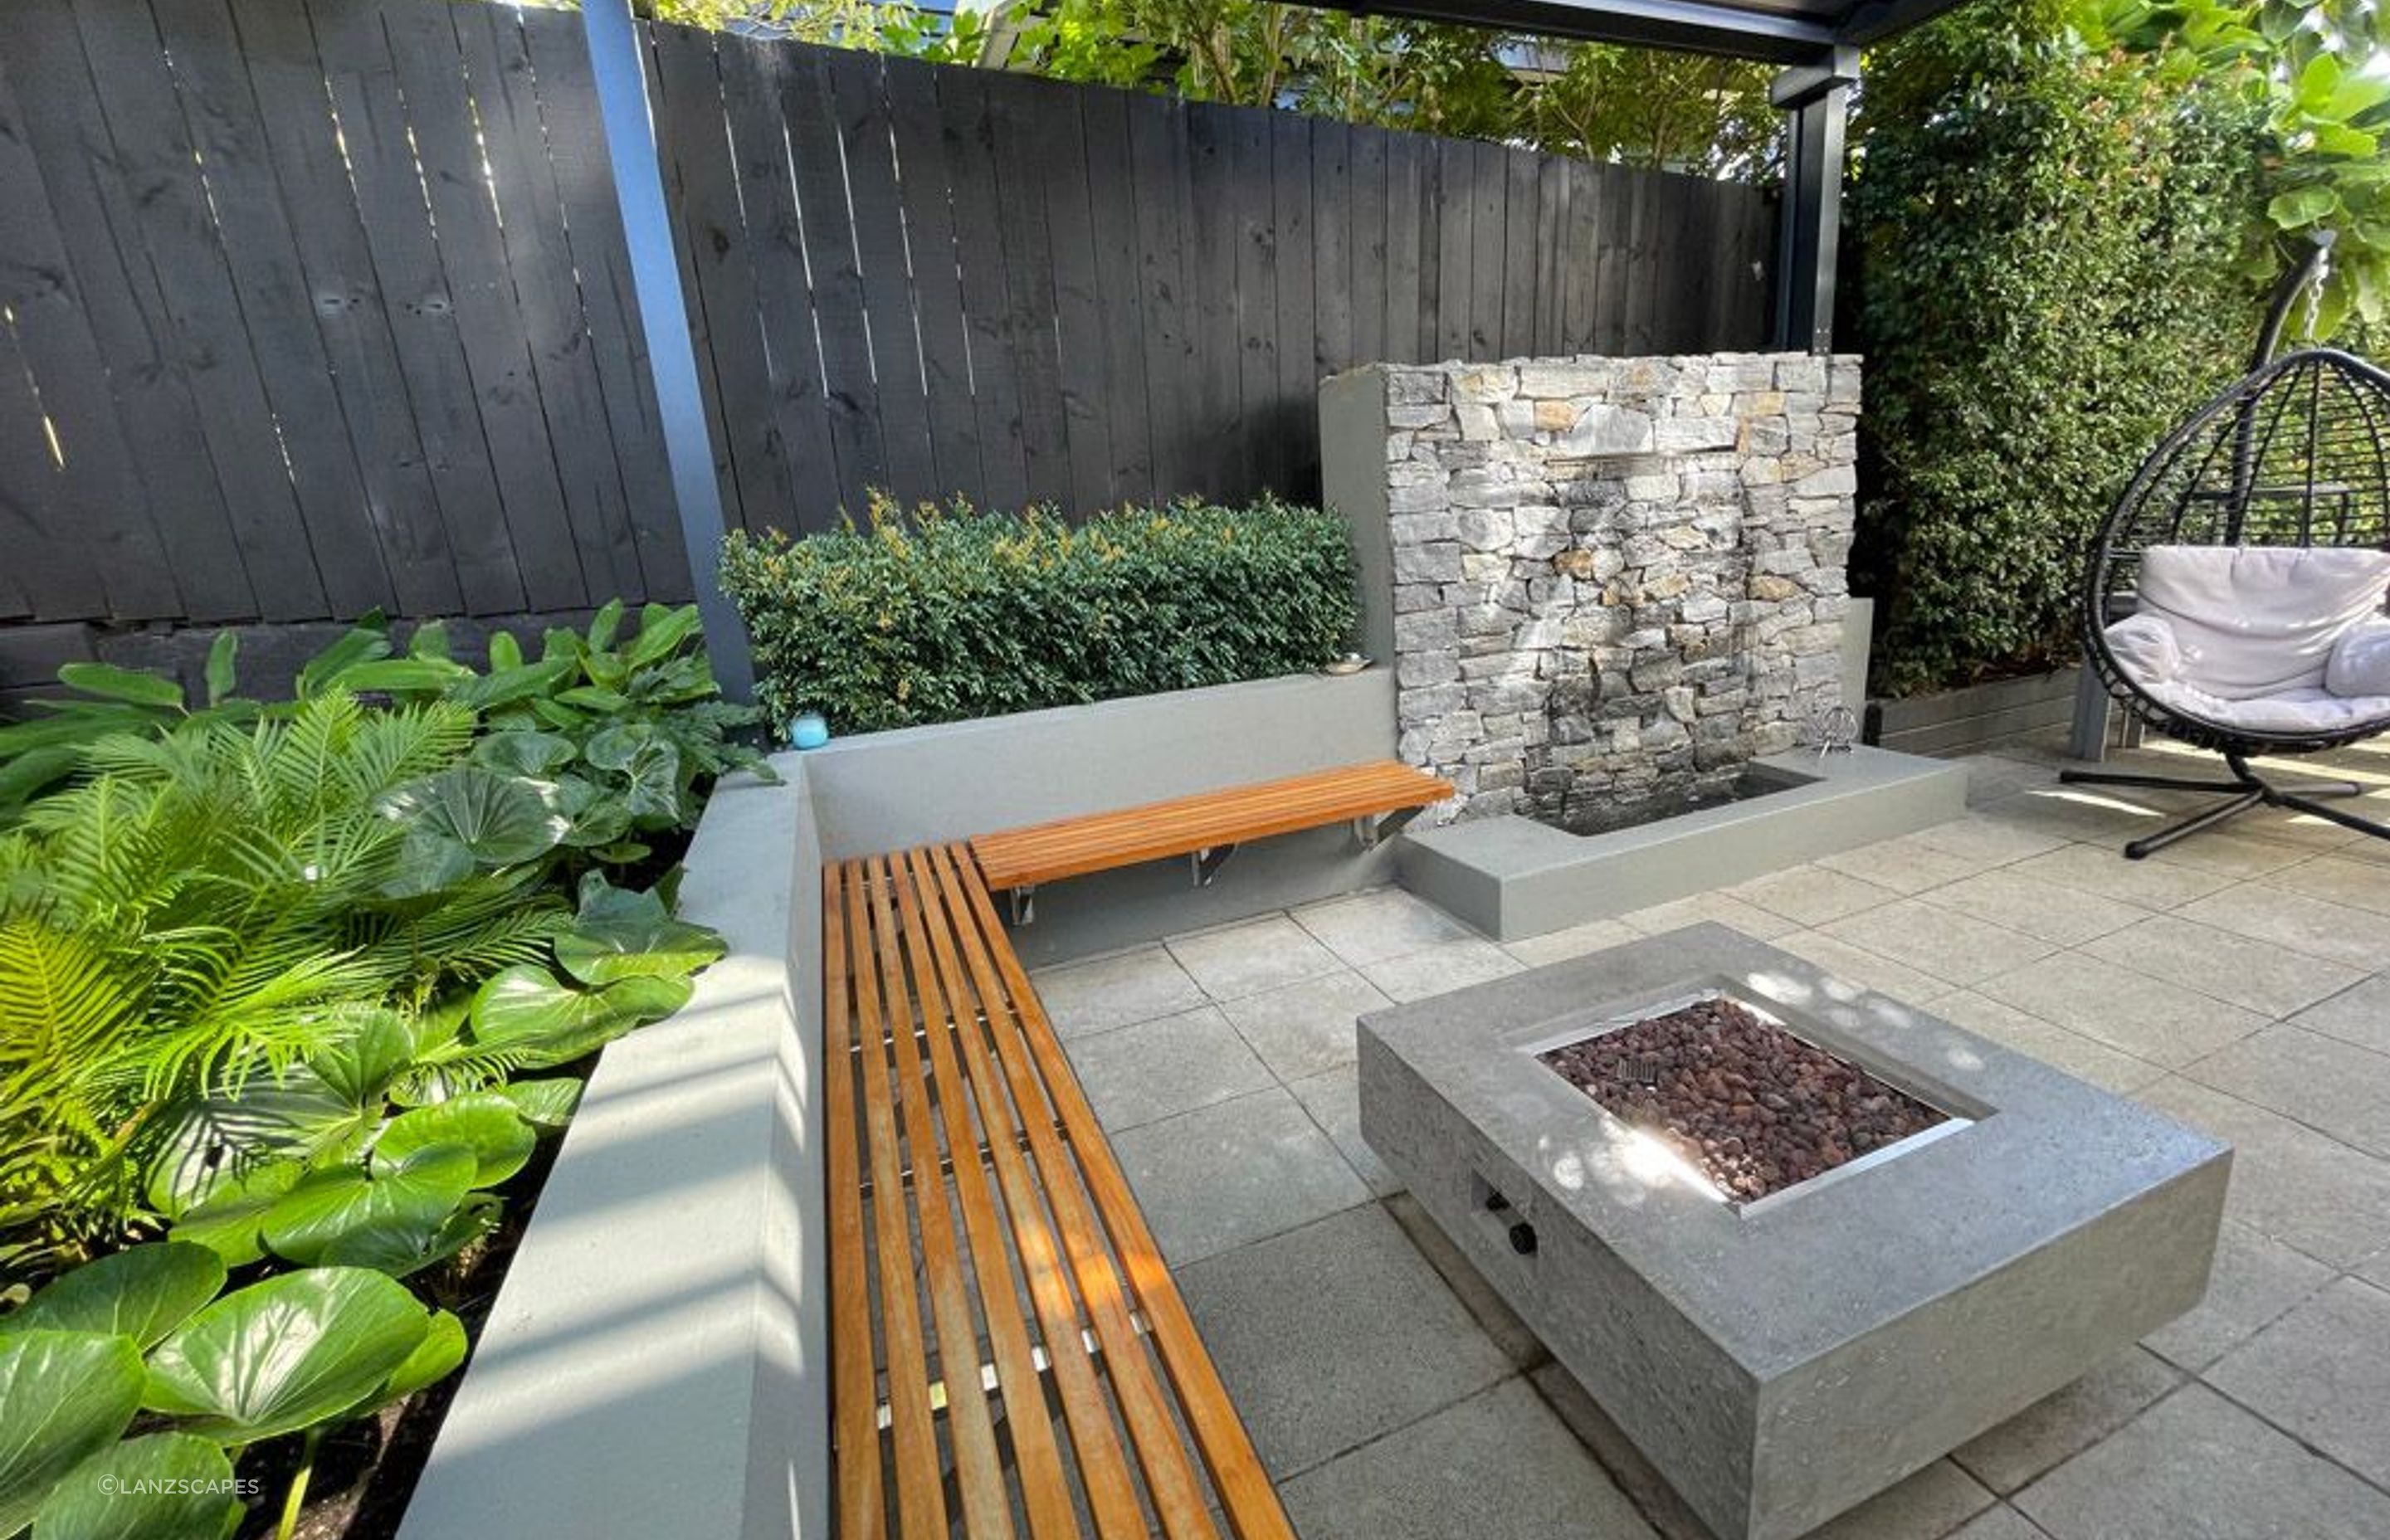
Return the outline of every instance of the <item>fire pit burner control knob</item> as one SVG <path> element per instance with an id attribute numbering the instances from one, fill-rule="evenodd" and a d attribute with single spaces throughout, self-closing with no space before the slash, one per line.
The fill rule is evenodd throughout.
<path id="1" fill-rule="evenodd" d="M 1536 1233 L 1532 1224 L 1522 1221 L 1511 1225 L 1509 1231 L 1509 1238 L 1513 1251 L 1523 1256 L 1536 1254 L 1538 1244 Z"/>
<path id="2" fill-rule="evenodd" d="M 1488 1212 L 1499 1213 L 1509 1210 L 1511 1202 L 1499 1191 L 1491 1191 L 1484 1200 L 1484 1206 Z"/>

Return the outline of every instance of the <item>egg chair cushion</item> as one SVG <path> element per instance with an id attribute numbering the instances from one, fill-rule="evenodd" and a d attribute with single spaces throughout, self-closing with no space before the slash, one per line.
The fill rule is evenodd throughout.
<path id="1" fill-rule="evenodd" d="M 2152 545 L 2142 554 L 2135 620 L 2161 620 L 2171 633 L 2171 650 L 2145 640 L 2138 644 L 2152 663 L 2163 663 L 2149 682 L 2168 682 L 2222 701 L 2280 699 L 2292 691 L 2325 692 L 2335 647 L 2356 627 L 2383 614 L 2385 592 L 2390 589 L 2390 551 L 2358 547 Z M 2117 660 L 2130 670 L 2134 664 L 2120 651 Z"/>
<path id="2" fill-rule="evenodd" d="M 2325 686 L 2332 693 L 2345 697 L 2390 696 L 2390 617 L 2365 621 L 2345 633 L 2335 645 L 2327 667 Z"/>

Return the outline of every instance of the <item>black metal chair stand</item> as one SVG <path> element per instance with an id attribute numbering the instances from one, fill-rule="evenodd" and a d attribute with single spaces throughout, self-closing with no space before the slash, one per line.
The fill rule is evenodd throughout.
<path id="1" fill-rule="evenodd" d="M 2287 785 L 2273 784 L 2250 767 L 2242 751 L 2227 748 L 2222 754 L 2234 779 L 2223 780 L 2100 771 L 2062 770 L 2059 777 L 2063 783 L 2218 793 L 2226 799 L 2148 836 L 2127 842 L 2123 853 L 2137 860 L 2259 805 L 2286 807 L 2381 838 L 2390 839 L 2390 828 L 2323 803 L 2315 799 L 2359 796 L 2364 789 L 2354 781 L 2333 780 Z"/>

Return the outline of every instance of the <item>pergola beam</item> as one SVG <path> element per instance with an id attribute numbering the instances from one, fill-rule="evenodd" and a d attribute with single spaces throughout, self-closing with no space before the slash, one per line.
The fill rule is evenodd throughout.
<path id="1" fill-rule="evenodd" d="M 1564 39 L 1646 46 L 1734 57 L 1786 65 L 1813 61 L 1839 41 L 1835 27 L 1823 21 L 1705 0 L 1321 0 L 1327 7 L 1378 15 L 1495 28 Z"/>

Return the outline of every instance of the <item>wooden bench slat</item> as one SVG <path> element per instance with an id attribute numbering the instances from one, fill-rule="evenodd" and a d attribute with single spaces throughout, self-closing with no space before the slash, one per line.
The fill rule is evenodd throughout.
<path id="1" fill-rule="evenodd" d="M 1029 885 L 1327 825 L 1429 805 L 1452 794 L 1450 785 L 1414 767 L 1389 762 L 1375 762 L 1172 799 L 1087 816 L 1055 820 L 973 837 L 969 847 L 990 885 L 999 888 Z"/>
<path id="2" fill-rule="evenodd" d="M 1113 1246 L 1129 1271 L 1129 1279 L 1210 1472 L 1215 1492 L 1240 1540 L 1296 1540 L 1271 1482 L 1191 1319 L 1118 1162 L 1079 1086 L 1042 1006 L 1009 943 L 991 947 L 1002 983 L 1020 1008 L 1023 1036 L 1037 1058 L 1061 1123 L 1071 1129 L 1082 1174 Z M 983 933 L 1001 942 L 1003 928 L 984 886 L 970 881 L 964 889 Z M 957 847 L 949 856 L 959 863 L 963 853 Z"/>
<path id="3" fill-rule="evenodd" d="M 930 1392 L 931 1381 L 913 1278 L 913 1251 L 901 1174 L 905 1163 L 896 1126 L 885 1039 L 888 1019 L 883 1013 L 871 958 L 878 956 L 867 905 L 866 873 L 850 862 L 844 890 L 864 1090 L 864 1121 L 874 1183 L 882 1350 L 885 1355 L 898 1519 L 906 1536 L 941 1534 L 946 1531 L 944 1476 Z"/>
<path id="4" fill-rule="evenodd" d="M 1032 1147 L 1086 1306 L 1103 1348 L 1113 1393 L 1131 1433 L 1153 1506 L 1170 1540 L 1200 1540 L 1215 1535 L 1204 1493 L 1131 1315 L 1131 1287 L 1116 1268 L 1081 1181 L 1086 1151 L 1077 1136 L 1066 1147 L 1041 1117 L 1029 1126 Z M 1034 1041 L 1044 1021 L 1032 996 L 1003 969 L 1012 954 L 1000 927 L 988 931 L 979 918 L 994 911 L 960 848 L 932 853 L 932 866 L 955 904 L 957 927 L 997 1042 L 996 1057 L 1018 1106 L 1030 1107 L 1044 1101 L 1059 1107 L 1076 1089 L 1064 1064 L 1062 1085 L 1055 1083 L 1051 1064 Z"/>
<path id="5" fill-rule="evenodd" d="M 980 1367 L 978 1334 L 950 1209 L 940 1187 L 930 1187 L 939 1200 L 910 1203 L 917 1215 L 957 1477 L 956 1489 L 970 1534 L 990 1540 L 1013 1540 L 1010 1505 Z M 884 855 L 869 863 L 872 916 L 880 940 L 877 951 L 896 1070 L 895 1093 L 914 1165 L 935 1167 L 939 1143 L 932 1116 L 934 1084 L 924 1071 L 924 1055 L 910 1024 L 918 1012 L 924 1038 L 941 1040 L 949 1027 L 933 984 L 924 990 L 906 978 L 903 954 L 919 948 L 899 945 L 900 938 L 919 933 L 914 922 L 898 930 L 892 891 L 897 885 Z M 883 1200 L 891 1208 L 904 1206 L 906 1195 L 893 1192 Z M 942 1088 L 961 1091 L 959 1082 L 944 1082 Z M 976 1149 L 968 1133 L 961 1149 Z"/>
<path id="6" fill-rule="evenodd" d="M 1012 1230 L 1014 1250 L 1036 1313 L 1092 1516 L 1101 1536 L 1142 1540 L 1146 1522 L 1103 1390 L 1081 1333 L 1081 1320 L 1056 1238 L 1048 1228 L 1039 1184 L 1020 1151 L 1023 1121 L 1016 1118 L 993 1058 L 987 1032 L 975 1019 L 983 1011 L 993 1020 L 1008 1010 L 1002 995 L 983 998 L 959 961 L 957 920 L 932 867 L 917 890 L 934 905 L 924 916 L 924 925 L 944 992 L 952 1004 L 971 1091 L 981 1113 Z M 1041 1396 L 1017 1410 L 1008 1395 L 1009 1418 L 1043 1405 Z M 1044 1122 L 1033 1108 L 1024 1111 L 1031 1128 Z"/>
<path id="7" fill-rule="evenodd" d="M 842 867 L 826 864 L 823 870 L 824 939 L 826 1174 L 830 1210 L 829 1264 L 832 1316 L 833 1428 L 839 1469 L 839 1533 L 854 1540 L 878 1540 L 885 1534 L 870 1301 L 867 1272 L 858 1146 L 861 1136 L 855 1110 L 855 1037 L 850 986 Z"/>

